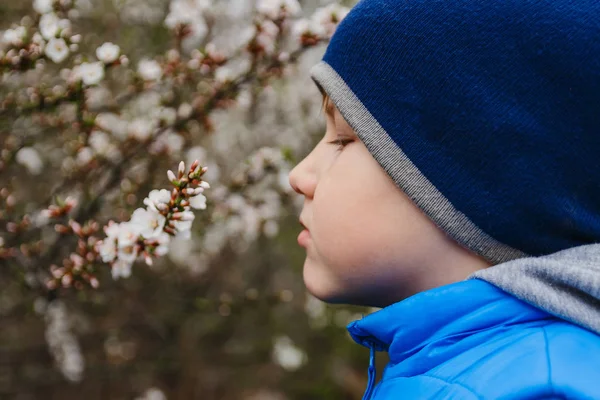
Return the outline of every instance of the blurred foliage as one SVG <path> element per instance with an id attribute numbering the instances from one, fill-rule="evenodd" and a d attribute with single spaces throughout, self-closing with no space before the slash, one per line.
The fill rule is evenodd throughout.
<path id="1" fill-rule="evenodd" d="M 291 212 L 282 222 L 279 235 L 272 239 L 261 238 L 241 255 L 231 250 L 226 251 L 204 272 L 192 275 L 167 259 L 152 269 L 139 268 L 130 279 L 109 283 L 98 290 L 73 291 L 61 300 L 68 310 L 68 320 L 79 343 L 85 363 L 84 379 L 75 383 L 67 381 L 53 363 L 44 334 L 46 329 L 42 310 L 49 305 L 18 282 L 8 281 L 1 274 L 0 289 L 0 399 L 138 399 L 151 388 L 157 388 L 169 399 L 273 399 L 360 399 L 365 386 L 368 351 L 353 343 L 345 331 L 346 323 L 368 311 L 357 307 L 329 306 L 322 310 L 320 304 L 307 296 L 302 280 L 303 250 L 296 245 L 296 237 L 300 229 L 296 216 Z M 160 24 L 137 23 L 122 19 L 115 9 L 116 2 L 94 2 L 94 11 L 76 22 L 77 30 L 90 32 L 82 46 L 93 48 L 106 41 L 118 42 L 132 60 L 164 50 L 171 39 L 166 29 Z M 279 337 L 287 337 L 307 355 L 304 364 L 296 370 L 285 369 L 273 357 L 274 344 Z M 2 1 L 0 5 L 0 30 L 8 28 L 31 10 L 29 2 Z M 0 125 L 0 136 L 9 128 Z M 166 9 L 169 3 L 157 2 Z M 27 190 L 40 190 L 30 186 Z"/>

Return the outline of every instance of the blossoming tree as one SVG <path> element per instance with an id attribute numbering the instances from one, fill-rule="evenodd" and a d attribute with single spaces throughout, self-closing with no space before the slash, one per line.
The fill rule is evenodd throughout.
<path id="1" fill-rule="evenodd" d="M 87 351 L 78 343 L 74 319 L 89 320 L 84 310 L 101 297 L 104 305 L 129 290 L 123 278 L 160 275 L 177 267 L 203 296 L 191 300 L 203 313 L 209 304 L 220 318 L 230 315 L 239 304 L 224 287 L 228 269 L 253 252 L 265 252 L 264 241 L 281 234 L 281 222 L 296 200 L 286 180 L 291 160 L 310 146 L 310 134 L 320 130 L 318 96 L 308 88 L 307 71 L 348 10 L 337 4 L 301 4 L 296 0 L 219 0 L 162 0 L 146 1 L 34 0 L 32 4 L 15 5 L 3 18 L 0 35 L 0 222 L 6 229 L 0 233 L 0 260 L 6 284 L 3 315 L 18 315 L 30 306 L 45 322 L 46 344 L 64 378 L 77 383 L 84 378 Z M 283 369 L 296 370 L 304 364 L 305 355 L 286 335 L 273 340 L 272 356 Z M 274 269 L 261 267 L 243 291 L 243 301 L 293 302 L 293 292 L 287 289 L 262 294 L 257 283 Z M 103 349 L 110 362 L 121 364 L 136 358 L 129 342 L 107 333 Z M 324 314 L 312 299 L 306 304 L 317 319 Z M 152 328 L 165 340 L 169 329 L 156 322 Z M 212 291 L 220 292 L 216 300 L 210 300 Z"/>

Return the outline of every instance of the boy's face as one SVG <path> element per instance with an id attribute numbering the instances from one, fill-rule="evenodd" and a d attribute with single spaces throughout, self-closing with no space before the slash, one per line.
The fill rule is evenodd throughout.
<path id="1" fill-rule="evenodd" d="M 427 289 L 464 279 L 471 273 L 487 264 L 452 241 L 400 190 L 372 156 L 335 107 L 331 103 L 326 107 L 327 127 L 325 135 L 308 156 L 291 171 L 289 180 L 293 188 L 305 197 L 304 206 L 299 219 L 308 231 L 303 231 L 298 238 L 300 245 L 307 248 L 303 274 L 306 286 L 312 294 L 325 301 L 366 305 L 382 307 Z M 476 257 L 477 262 L 468 261 Z"/>

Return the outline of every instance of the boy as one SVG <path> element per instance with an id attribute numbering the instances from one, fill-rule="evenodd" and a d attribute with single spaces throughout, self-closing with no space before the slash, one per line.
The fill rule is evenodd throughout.
<path id="1" fill-rule="evenodd" d="M 600 3 L 596 0 L 362 0 L 341 23 L 313 77 L 326 98 L 327 131 L 315 148 L 290 174 L 291 185 L 306 198 L 300 220 L 305 229 L 297 240 L 307 251 L 303 277 L 309 291 L 325 301 L 386 307 L 347 327 L 354 340 L 370 348 L 373 355 L 364 399 L 600 399 L 600 122 Z M 391 360 L 375 389 L 374 351 L 389 351 Z"/>

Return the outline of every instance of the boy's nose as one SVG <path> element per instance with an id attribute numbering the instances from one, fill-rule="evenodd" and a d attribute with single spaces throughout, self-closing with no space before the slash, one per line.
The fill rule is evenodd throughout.
<path id="1" fill-rule="evenodd" d="M 291 170 L 289 174 L 289 181 L 292 188 L 298 193 L 312 199 L 316 185 L 316 177 L 314 169 L 311 167 L 310 154 Z"/>

